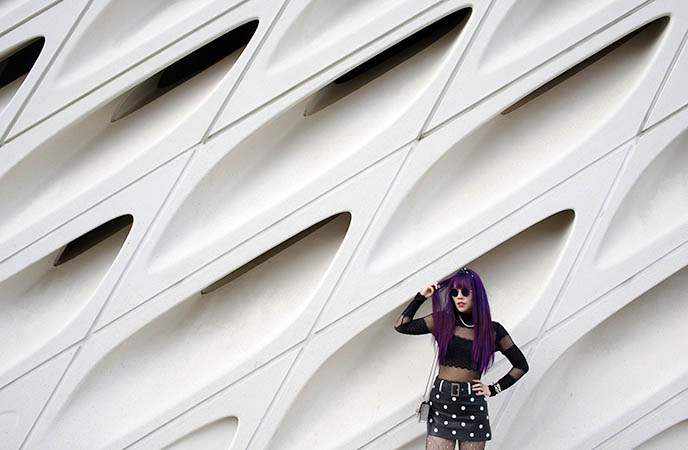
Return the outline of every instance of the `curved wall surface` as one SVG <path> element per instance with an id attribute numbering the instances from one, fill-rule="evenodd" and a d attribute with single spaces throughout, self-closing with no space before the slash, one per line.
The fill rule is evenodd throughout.
<path id="1" fill-rule="evenodd" d="M 401 335 L 392 328 L 403 308 L 423 287 L 467 265 L 479 271 L 486 286 L 493 319 L 503 324 L 529 361 L 530 371 L 512 387 L 489 400 L 492 437 L 487 449 L 683 448 L 688 439 L 688 358 L 681 347 L 686 340 L 688 263 L 688 5 L 682 0 L 533 1 L 529 0 L 386 0 L 382 1 L 278 0 L 135 1 L 131 0 L 9 0 L 0 3 L 0 450 L 87 449 L 423 449 L 426 431 L 413 415 L 433 356 L 430 336 Z M 482 380 L 493 384 L 511 368 L 499 353 Z M 431 312 L 427 301 L 417 314 Z"/>

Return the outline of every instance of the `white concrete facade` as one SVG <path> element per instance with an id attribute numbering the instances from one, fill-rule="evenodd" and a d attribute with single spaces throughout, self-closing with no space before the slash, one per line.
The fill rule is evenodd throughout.
<path id="1" fill-rule="evenodd" d="M 489 400 L 493 449 L 678 449 L 688 442 L 688 360 L 681 345 L 688 340 L 688 70 L 688 3 L 681 0 L 375 0 L 4 0 L 0 10 L 0 449 L 424 449 L 425 429 L 413 416 L 433 358 L 430 337 L 396 334 L 392 324 L 417 291 L 463 266 L 474 268 L 485 282 L 494 319 L 503 324 L 527 357 L 531 370 L 510 389 Z M 339 78 L 390 48 L 391 57 L 350 79 Z M 402 50 L 398 44 L 444 18 L 443 27 Z M 500 353 L 483 381 L 493 383 L 510 368 Z M 191 70 L 205 50 L 219 57 Z"/>

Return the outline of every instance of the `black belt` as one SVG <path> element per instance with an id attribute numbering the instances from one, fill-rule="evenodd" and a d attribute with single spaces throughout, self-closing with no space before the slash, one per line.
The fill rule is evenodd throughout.
<path id="1" fill-rule="evenodd" d="M 458 396 L 464 394 L 469 395 L 473 393 L 471 382 L 454 382 L 447 380 L 442 379 L 438 377 L 435 382 L 436 388 L 441 392 L 449 392 L 453 396 Z"/>

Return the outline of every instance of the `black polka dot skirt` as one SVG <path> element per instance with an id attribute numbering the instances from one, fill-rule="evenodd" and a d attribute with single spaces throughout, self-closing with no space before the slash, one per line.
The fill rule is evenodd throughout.
<path id="1" fill-rule="evenodd" d="M 448 439 L 467 441 L 490 441 L 492 436 L 490 428 L 487 402 L 484 395 L 474 395 L 470 382 L 453 382 L 436 377 L 430 395 L 430 414 L 427 424 L 427 434 Z"/>

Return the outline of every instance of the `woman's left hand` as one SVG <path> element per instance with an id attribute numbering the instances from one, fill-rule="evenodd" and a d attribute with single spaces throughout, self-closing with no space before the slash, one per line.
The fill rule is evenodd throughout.
<path id="1" fill-rule="evenodd" d="M 476 394 L 477 395 L 483 395 L 487 397 L 491 395 L 490 391 L 487 385 L 484 384 L 481 380 L 477 379 L 473 379 L 472 382 L 472 389 Z"/>

